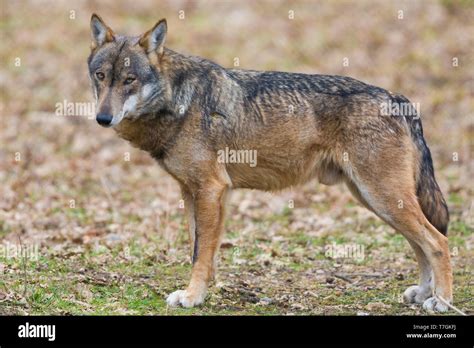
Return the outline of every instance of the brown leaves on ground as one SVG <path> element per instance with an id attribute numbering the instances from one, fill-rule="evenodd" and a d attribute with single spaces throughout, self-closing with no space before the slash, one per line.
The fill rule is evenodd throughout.
<path id="1" fill-rule="evenodd" d="M 70 3 L 63 0 L 48 4 L 20 1 L 3 3 L 1 52 L 3 89 L 0 95 L 0 238 L 3 246 L 21 247 L 38 246 L 40 259 L 23 261 L 22 257 L 3 257 L 0 261 L 0 313 L 40 314 L 51 313 L 166 313 L 163 298 L 171 291 L 184 287 L 189 273 L 189 252 L 181 198 L 176 183 L 158 167 L 150 157 L 117 138 L 113 131 L 98 127 L 94 118 L 55 116 L 56 102 L 93 102 L 85 64 L 90 42 L 89 13 L 99 12 L 120 32 L 137 35 L 157 19 L 153 1 L 83 2 L 74 5 L 76 19 L 69 19 Z M 238 56 L 241 68 L 347 75 L 406 95 L 412 102 L 420 102 L 425 134 L 433 154 L 437 179 L 448 200 L 452 217 L 450 239 L 455 275 L 455 300 L 468 314 L 473 312 L 472 296 L 473 220 L 472 152 L 474 99 L 469 86 L 473 78 L 472 55 L 472 20 L 474 8 L 466 2 L 423 1 L 400 4 L 383 1 L 266 2 L 160 2 L 160 17 L 167 17 L 169 26 L 168 45 L 178 51 L 209 58 L 229 68 Z M 399 297 L 404 288 L 416 282 L 416 262 L 406 242 L 367 210 L 357 205 L 343 187 L 325 187 L 314 182 L 274 194 L 242 190 L 232 194 L 216 287 L 211 288 L 207 305 L 195 311 L 202 314 L 421 314 L 419 306 L 400 305 Z M 365 259 L 331 258 L 326 251 L 332 245 L 363 245 Z M 177 17 L 180 9 L 185 10 L 185 21 Z M 21 57 L 21 67 L 14 66 L 16 57 Z M 65 33 L 67 39 L 58 41 L 58 33 Z M 344 57 L 349 58 L 349 66 L 342 66 Z M 287 18 L 290 10 L 294 11 L 294 19 Z M 454 57 L 460 64 L 453 66 Z"/>

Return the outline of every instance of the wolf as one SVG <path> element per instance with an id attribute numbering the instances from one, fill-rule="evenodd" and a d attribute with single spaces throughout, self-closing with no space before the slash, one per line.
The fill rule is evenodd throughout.
<path id="1" fill-rule="evenodd" d="M 90 21 L 92 41 L 88 69 L 97 105 L 96 121 L 103 127 L 112 127 L 120 137 L 150 154 L 179 184 L 183 198 L 188 222 L 192 264 L 191 278 L 187 288 L 173 292 L 166 299 L 170 306 L 192 307 L 204 303 L 209 284 L 216 272 L 217 253 L 222 239 L 226 205 L 230 191 L 239 188 L 276 191 L 314 179 L 325 185 L 344 183 L 359 202 L 404 236 L 415 252 L 420 271 L 419 284 L 408 288 L 403 295 L 405 302 L 422 304 L 425 310 L 443 312 L 448 310 L 452 301 L 452 273 L 447 235 L 449 215 L 446 203 L 435 179 L 431 154 L 425 141 L 420 116 L 408 108 L 394 108 L 403 112 L 383 112 L 387 105 L 408 105 L 410 101 L 403 96 L 349 77 L 281 72 L 228 69 L 204 58 L 183 55 L 165 47 L 168 23 L 163 18 L 141 36 L 118 36 L 98 15 L 93 14 Z M 231 151 L 254 151 L 258 158 L 254 167 L 243 161 L 218 161 L 218 152 Z"/>

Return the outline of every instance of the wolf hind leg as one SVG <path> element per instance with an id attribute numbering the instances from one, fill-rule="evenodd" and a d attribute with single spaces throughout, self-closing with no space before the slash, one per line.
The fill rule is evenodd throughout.
<path id="1" fill-rule="evenodd" d="M 393 227 L 406 238 L 415 252 L 420 270 L 420 284 L 407 289 L 404 294 L 404 301 L 409 302 L 423 303 L 424 309 L 442 312 L 448 310 L 447 306 L 435 296 L 440 296 L 448 302 L 452 302 L 452 275 L 447 238 L 433 227 L 425 217 L 418 202 L 412 177 L 408 175 L 404 177 L 396 176 L 387 177 L 386 180 L 373 180 L 378 175 L 372 172 L 364 178 L 364 177 L 346 181 L 350 190 L 361 203 L 373 211 L 383 220 Z"/>
<path id="2" fill-rule="evenodd" d="M 420 271 L 419 285 L 410 286 L 403 294 L 403 300 L 407 303 L 415 303 L 422 304 L 427 299 L 432 296 L 432 271 L 428 260 L 422 249 L 415 243 L 411 240 L 407 239 L 415 253 Z M 350 180 L 346 178 L 345 182 L 354 197 L 365 207 L 376 214 L 377 213 L 364 198 L 355 184 Z"/>
<path id="3" fill-rule="evenodd" d="M 420 246 L 413 242 L 409 240 L 408 241 L 415 253 L 416 258 L 418 263 L 420 275 L 419 278 L 419 285 L 410 286 L 403 294 L 403 298 L 404 302 L 409 303 L 414 303 L 423 304 L 425 300 L 431 297 L 433 293 L 433 279 L 432 270 L 428 259 L 423 251 Z"/>

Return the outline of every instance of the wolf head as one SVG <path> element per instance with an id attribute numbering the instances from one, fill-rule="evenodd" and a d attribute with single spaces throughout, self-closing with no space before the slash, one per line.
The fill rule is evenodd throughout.
<path id="1" fill-rule="evenodd" d="M 124 120 L 131 122 L 136 119 L 150 115 L 166 102 L 169 94 L 169 87 L 160 67 L 160 59 L 163 53 L 167 30 L 167 24 L 165 19 L 160 20 L 153 28 L 142 35 L 137 37 L 118 36 L 104 22 L 98 15 L 93 14 L 90 22 L 92 38 L 91 53 L 88 59 L 89 73 L 97 105 L 97 112 L 96 119 L 99 124 L 105 127 L 114 127 Z"/>

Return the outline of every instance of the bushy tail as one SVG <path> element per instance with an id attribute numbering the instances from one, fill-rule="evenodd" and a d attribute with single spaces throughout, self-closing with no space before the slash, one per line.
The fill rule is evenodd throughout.
<path id="1" fill-rule="evenodd" d="M 420 166 L 416 180 L 416 193 L 423 212 L 426 217 L 433 226 L 444 235 L 447 235 L 449 219 L 449 212 L 442 193 L 437 183 L 435 178 L 431 154 L 423 136 L 423 130 L 420 118 L 412 115 L 404 117 L 410 126 L 411 134 L 413 140 L 420 153 Z M 393 98 L 395 103 L 409 103 L 408 99 L 402 96 L 398 95 Z"/>

